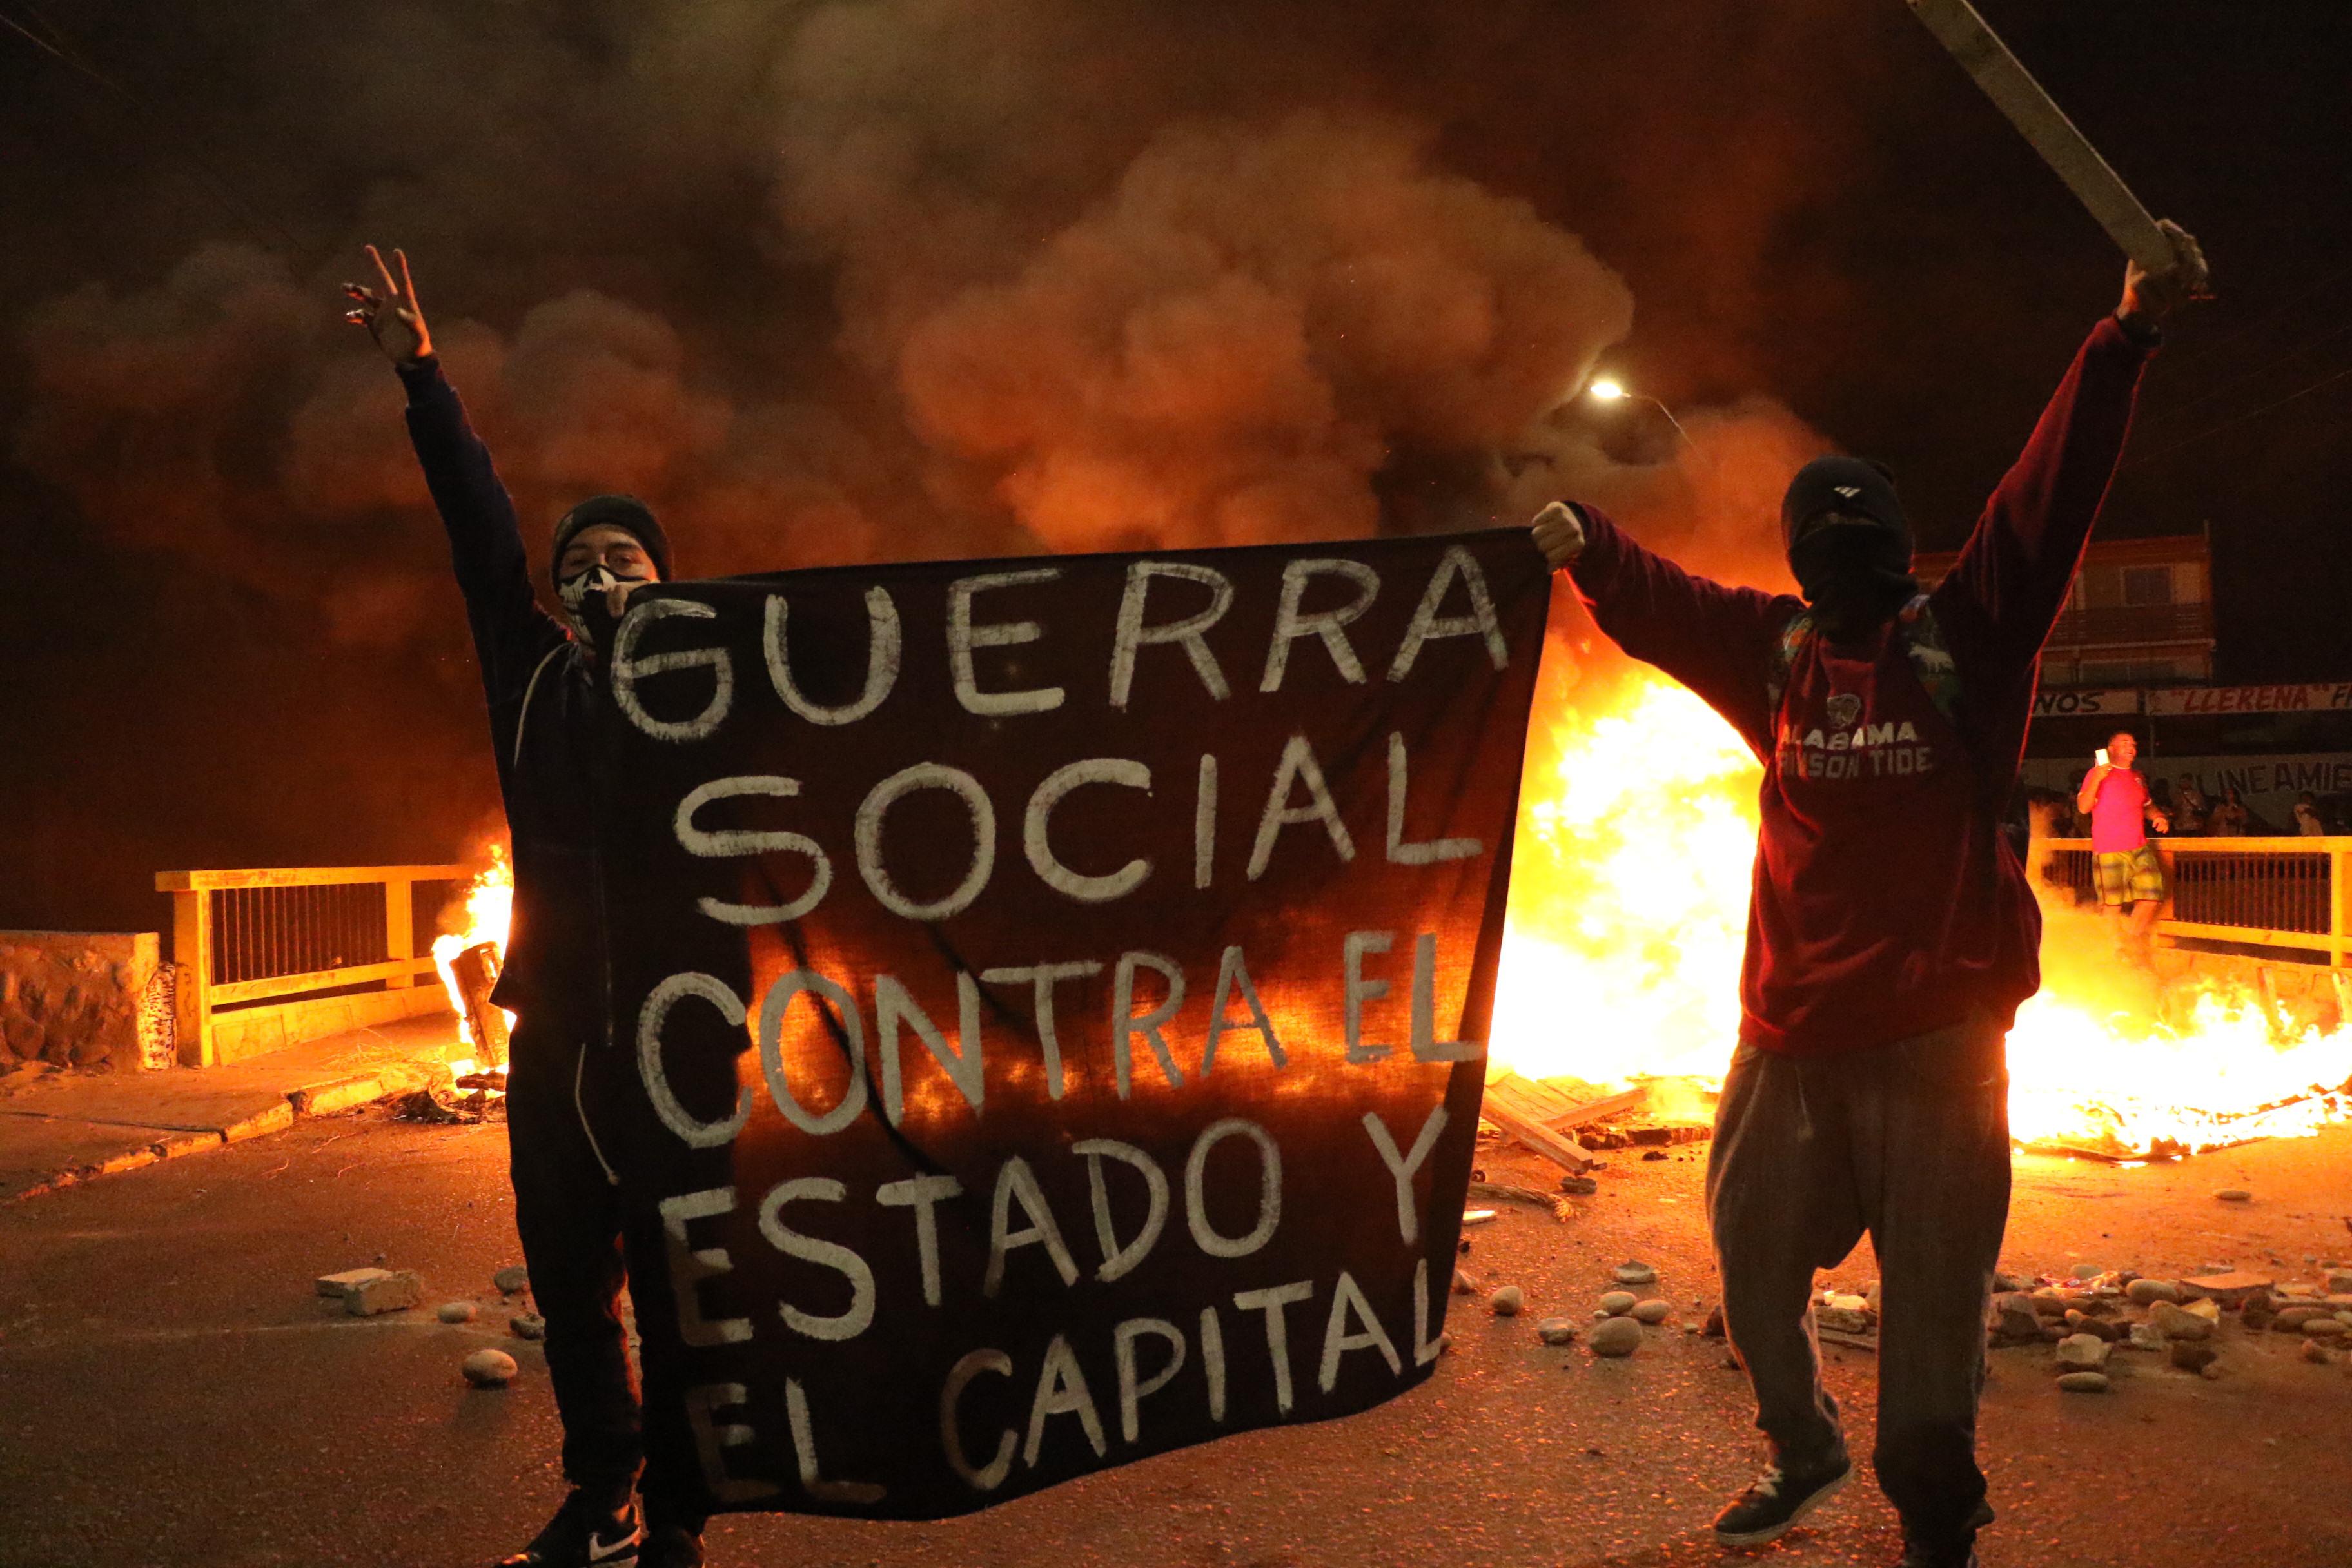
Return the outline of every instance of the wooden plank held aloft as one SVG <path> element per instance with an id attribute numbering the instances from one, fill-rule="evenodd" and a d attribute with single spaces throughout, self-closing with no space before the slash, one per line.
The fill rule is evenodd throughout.
<path id="1" fill-rule="evenodd" d="M 1967 0 L 1906 0 L 1916 16 L 1951 54 L 2127 255 L 2149 272 L 2168 268 L 2176 260 L 2172 244 L 2130 189 Z"/>
<path id="2" fill-rule="evenodd" d="M 464 950 L 452 960 L 451 967 L 461 993 L 465 1014 L 474 1040 L 477 1071 L 505 1064 L 509 1054 L 509 1037 L 504 1013 L 490 998 L 500 974 L 500 953 L 496 942 L 485 942 Z"/>

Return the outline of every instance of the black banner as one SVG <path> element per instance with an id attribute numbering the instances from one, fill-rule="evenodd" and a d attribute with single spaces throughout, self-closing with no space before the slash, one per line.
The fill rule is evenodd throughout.
<path id="1" fill-rule="evenodd" d="M 1524 734 L 1547 607 L 1549 574 L 1521 530 L 1433 539 L 830 570 L 688 584 L 641 594 L 614 639 L 602 863 L 614 1047 L 595 1067 L 620 1103 L 593 1119 L 628 1202 L 651 1436 L 698 1454 L 713 1507 L 927 1519 L 968 1511 L 1086 1473 L 1236 1431 L 1362 1411 L 1422 1381 L 1436 1356 L 1475 1125 Z"/>

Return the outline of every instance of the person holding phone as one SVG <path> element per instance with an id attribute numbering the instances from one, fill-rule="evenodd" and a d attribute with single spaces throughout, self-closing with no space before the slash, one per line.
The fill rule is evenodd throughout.
<path id="1" fill-rule="evenodd" d="M 2169 819 L 2152 799 L 2146 780 L 2136 768 L 2137 739 L 2129 731 L 2117 730 L 2097 752 L 2077 795 L 2077 806 L 2090 820 L 2095 862 L 2095 879 L 2102 905 L 2117 923 L 2118 947 L 2136 962 L 2151 968 L 2150 938 L 2167 888 L 2165 870 L 2156 848 L 2147 841 L 2147 827 L 2169 832 Z"/>

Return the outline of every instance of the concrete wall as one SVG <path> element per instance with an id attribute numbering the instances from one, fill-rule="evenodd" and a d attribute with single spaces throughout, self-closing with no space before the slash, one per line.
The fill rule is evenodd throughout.
<path id="1" fill-rule="evenodd" d="M 158 975 L 159 933 L 0 931 L 0 1068 L 37 1058 L 63 1068 L 135 1072 L 146 1065 L 141 1028 L 142 997 Z"/>

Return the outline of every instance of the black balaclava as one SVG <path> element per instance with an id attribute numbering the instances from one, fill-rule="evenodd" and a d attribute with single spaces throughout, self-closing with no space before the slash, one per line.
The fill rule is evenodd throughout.
<path id="1" fill-rule="evenodd" d="M 574 536 L 591 526 L 604 525 L 620 528 L 635 537 L 650 559 L 660 581 L 671 577 L 671 553 L 666 532 L 645 502 L 630 495 L 609 494 L 589 498 L 572 508 L 558 522 L 554 531 L 551 571 L 566 621 L 577 635 L 599 647 L 610 639 L 611 619 L 604 607 L 604 592 L 621 580 L 602 565 L 566 577 L 559 575 L 563 552 Z"/>
<path id="2" fill-rule="evenodd" d="M 1890 618 L 1918 589 L 1911 572 L 1912 538 L 1891 474 L 1882 464 L 1833 455 L 1809 462 L 1793 479 L 1782 501 L 1782 528 L 1790 564 L 1820 629 L 1833 641 L 1854 640 Z"/>

